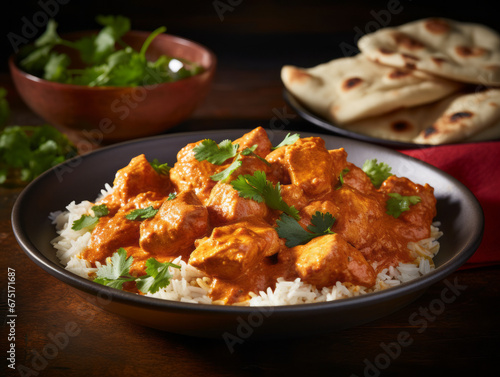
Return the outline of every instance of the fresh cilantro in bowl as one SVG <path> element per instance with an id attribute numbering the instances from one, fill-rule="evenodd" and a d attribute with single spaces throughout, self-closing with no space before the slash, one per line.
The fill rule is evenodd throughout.
<path id="1" fill-rule="evenodd" d="M 139 51 L 128 45 L 122 38 L 131 28 L 130 20 L 122 16 L 106 16 L 100 15 L 95 20 L 103 28 L 97 33 L 88 35 L 75 40 L 63 39 L 57 32 L 57 24 L 53 19 L 49 20 L 46 30 L 35 42 L 22 52 L 19 66 L 27 72 L 43 79 L 56 82 L 88 86 L 126 86 L 130 87 L 143 85 L 146 78 L 154 77 L 156 83 L 172 82 L 199 74 L 204 70 L 199 64 L 172 56 L 162 55 L 154 61 L 146 60 L 146 52 L 155 38 L 166 31 L 166 27 L 159 27 L 148 36 Z M 61 47 L 74 51 L 85 66 L 75 68 L 69 54 L 61 51 Z"/>

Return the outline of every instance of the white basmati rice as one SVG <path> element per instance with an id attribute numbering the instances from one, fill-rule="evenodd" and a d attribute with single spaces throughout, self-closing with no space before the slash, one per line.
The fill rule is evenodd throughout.
<path id="1" fill-rule="evenodd" d="M 261 306 L 291 305 L 324 302 L 356 296 L 389 288 L 414 279 L 430 272 L 434 267 L 432 259 L 439 250 L 439 237 L 443 234 L 438 230 L 439 223 L 434 223 L 431 227 L 431 237 L 417 242 L 409 242 L 408 247 L 415 257 L 414 263 L 401 263 L 397 266 L 383 269 L 377 276 L 376 283 L 373 287 L 368 288 L 347 283 L 337 282 L 333 287 L 326 287 L 319 290 L 314 286 L 303 282 L 298 278 L 293 281 L 286 281 L 282 278 L 278 278 L 274 290 L 269 288 L 265 291 L 250 294 L 251 298 L 247 301 L 235 305 Z M 79 276 L 89 279 L 93 279 L 100 264 L 96 263 L 97 267 L 93 268 L 89 262 L 81 258 L 80 254 L 85 250 L 90 240 L 91 233 L 84 230 L 76 231 L 71 229 L 71 224 L 85 214 L 92 214 L 91 208 L 94 204 L 86 200 L 78 204 L 73 201 L 67 206 L 65 211 L 54 212 L 49 216 L 55 226 L 58 236 L 52 242 L 58 258 L 67 270 Z M 148 293 L 147 296 L 174 301 L 208 304 L 218 304 L 209 297 L 210 278 L 206 277 L 202 272 L 178 258 L 172 262 L 181 266 L 181 269 L 169 268 L 172 277 L 169 285 L 153 294 Z M 107 183 L 96 200 L 97 201 L 112 193 L 113 188 Z"/>

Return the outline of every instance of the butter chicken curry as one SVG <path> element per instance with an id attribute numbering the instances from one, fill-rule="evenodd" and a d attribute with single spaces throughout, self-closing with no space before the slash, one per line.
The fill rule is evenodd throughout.
<path id="1" fill-rule="evenodd" d="M 145 275 L 145 260 L 152 257 L 161 262 L 171 261 L 178 256 L 207 275 L 211 282 L 210 297 L 219 303 L 232 304 L 248 300 L 250 292 L 258 292 L 274 286 L 279 276 L 291 281 L 297 277 L 319 288 L 334 285 L 337 281 L 370 287 L 375 284 L 377 273 L 387 267 L 414 261 L 415 257 L 407 247 L 408 242 L 430 237 L 430 227 L 436 212 L 436 200 L 431 186 L 415 184 L 408 179 L 391 175 L 376 187 L 368 175 L 360 168 L 347 161 L 345 149 L 326 150 L 324 140 L 318 137 L 300 138 L 274 149 L 264 129 L 259 127 L 232 142 L 226 141 L 225 147 L 235 150 L 231 157 L 201 158 L 196 154 L 205 141 L 188 144 L 178 152 L 176 164 L 169 170 L 159 171 L 142 155 L 133 158 L 129 165 L 117 172 L 114 182 L 114 192 L 96 204 L 105 204 L 110 212 L 101 217 L 92 232 L 90 244 L 81 257 L 95 265 L 97 261 L 103 264 L 120 247 L 134 258 L 130 271 L 133 276 Z M 239 178 L 257 177 L 256 172 L 266 179 L 267 190 L 277 192 L 279 204 L 294 211 L 287 215 L 270 201 L 245 196 L 234 182 Z M 387 203 L 396 193 L 401 197 L 419 197 L 397 217 L 388 213 Z M 158 211 L 152 216 L 137 222 L 126 217 L 131 211 L 150 207 Z M 308 235 L 302 243 L 292 242 L 286 235 L 295 236 L 302 233 Z M 313 234 L 324 219 L 332 221 L 320 234 Z M 124 285 L 124 289 L 138 292 L 133 283 Z M 220 143 L 214 151 L 223 151 Z M 295 225 L 286 232 L 285 225 Z"/>

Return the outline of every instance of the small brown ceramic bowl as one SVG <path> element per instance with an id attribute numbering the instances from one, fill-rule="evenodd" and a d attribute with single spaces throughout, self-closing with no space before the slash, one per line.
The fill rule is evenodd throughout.
<path id="1" fill-rule="evenodd" d="M 88 139 L 95 141 L 119 141 L 158 134 L 180 123 L 189 117 L 208 94 L 216 67 L 216 57 L 209 49 L 192 41 L 179 37 L 161 33 L 153 41 L 146 52 L 147 60 L 155 60 L 162 54 L 199 63 L 205 69 L 201 74 L 169 83 L 155 84 L 151 76 L 151 85 L 146 81 L 144 86 L 132 87 L 93 87 L 58 83 L 45 80 L 25 72 L 17 64 L 18 55 L 11 56 L 9 60 L 10 71 L 16 88 L 22 98 L 31 109 L 49 123 L 70 130 L 76 131 Z M 139 50 L 150 32 L 130 31 L 122 39 L 133 48 Z M 94 31 L 66 34 L 64 38 L 76 40 Z"/>

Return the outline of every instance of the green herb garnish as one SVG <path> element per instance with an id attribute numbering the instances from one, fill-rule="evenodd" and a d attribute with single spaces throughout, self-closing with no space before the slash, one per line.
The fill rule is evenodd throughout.
<path id="1" fill-rule="evenodd" d="M 206 139 L 192 149 L 195 154 L 195 158 L 199 161 L 205 160 L 213 164 L 217 165 L 221 165 L 227 160 L 236 156 L 239 146 L 238 144 L 234 144 L 229 140 L 224 140 L 218 144 L 214 141 L 209 139 Z"/>
<path id="2" fill-rule="evenodd" d="M 402 213 L 410 209 L 410 205 L 414 205 L 420 202 L 421 198 L 418 196 L 403 196 L 397 193 L 389 193 L 388 196 L 391 197 L 387 200 L 386 205 L 387 212 L 386 213 L 394 217 L 394 218 L 398 218 Z"/>
<path id="3" fill-rule="evenodd" d="M 269 207 L 276 210 L 279 210 L 289 215 L 293 218 L 299 220 L 299 211 L 293 206 L 289 206 L 283 199 L 281 195 L 281 190 L 279 181 L 274 187 L 273 183 L 267 180 L 265 172 L 257 171 L 252 175 L 239 175 L 238 178 L 230 182 L 233 188 L 238 191 L 240 197 L 254 200 L 258 202 L 264 202 Z"/>
<path id="4" fill-rule="evenodd" d="M 391 170 L 392 170 L 390 166 L 383 162 L 377 164 L 377 159 L 372 159 L 370 160 L 366 160 L 363 165 L 362 169 L 367 175 L 370 179 L 373 185 L 378 188 L 386 179 L 392 175 Z"/>
<path id="5" fill-rule="evenodd" d="M 336 190 L 340 189 L 343 186 L 344 182 L 344 175 L 348 173 L 349 171 L 349 169 L 348 168 L 344 168 L 341 172 L 339 176 L 339 181 L 337 185 L 336 186 Z"/>
<path id="6" fill-rule="evenodd" d="M 128 257 L 125 249 L 120 247 L 111 257 L 106 264 L 99 267 L 96 273 L 97 277 L 94 282 L 114 288 L 119 289 L 123 289 L 123 283 L 135 281 L 138 289 L 143 293 L 154 293 L 170 284 L 171 275 L 168 269 L 169 267 L 178 268 L 182 268 L 179 266 L 170 262 L 162 263 L 153 258 L 149 258 L 146 262 L 146 274 L 137 278 L 130 275 L 130 268 L 133 262 L 133 256 Z"/>
<path id="7" fill-rule="evenodd" d="M 318 211 L 311 217 L 311 225 L 307 226 L 308 231 L 301 226 L 296 219 L 286 214 L 282 214 L 278 220 L 276 221 L 277 227 L 276 229 L 280 238 L 286 239 L 285 245 L 290 248 L 299 245 L 305 244 L 314 238 L 329 234 L 335 234 L 330 229 L 333 225 L 336 219 L 329 213 L 322 213 Z"/>
<path id="8" fill-rule="evenodd" d="M 168 164 L 169 163 L 159 163 L 158 159 L 154 159 L 153 161 L 149 162 L 150 164 L 157 173 L 161 175 L 168 175 L 171 168 Z"/>
<path id="9" fill-rule="evenodd" d="M 174 199 L 178 196 L 177 195 L 176 193 L 170 193 L 168 196 L 167 201 L 169 201 Z"/>
<path id="10" fill-rule="evenodd" d="M 99 218 L 105 216 L 109 214 L 109 210 L 105 204 L 95 205 L 91 208 L 94 213 L 94 216 L 88 215 L 82 215 L 79 219 L 74 221 L 71 229 L 76 230 L 80 230 L 86 228 L 91 228 L 97 224 L 99 220 Z"/>
<path id="11" fill-rule="evenodd" d="M 276 146 L 271 148 L 274 150 L 284 146 L 292 145 L 293 144 L 298 140 L 300 139 L 300 135 L 299 134 L 295 134 L 291 135 L 289 132 L 285 137 L 283 141 Z"/>
<path id="12" fill-rule="evenodd" d="M 146 208 L 142 208 L 133 210 L 125 216 L 126 219 L 131 220 L 142 220 L 154 217 L 159 210 L 151 206 L 150 206 Z"/>

